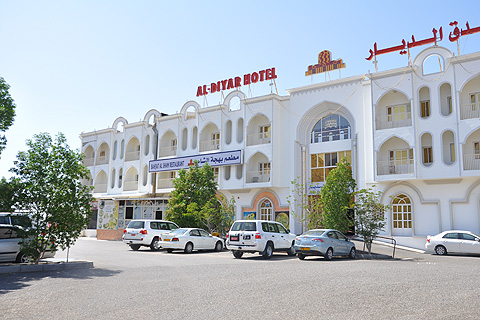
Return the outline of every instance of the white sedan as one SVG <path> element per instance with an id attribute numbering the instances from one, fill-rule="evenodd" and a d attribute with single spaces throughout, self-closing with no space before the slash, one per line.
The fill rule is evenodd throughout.
<path id="1" fill-rule="evenodd" d="M 194 250 L 210 250 L 221 251 L 223 248 L 223 240 L 210 234 L 205 230 L 197 228 L 180 228 L 162 235 L 162 240 L 160 244 L 161 247 L 166 249 L 170 253 L 174 250 L 182 250 L 186 253 L 190 253 Z"/>
<path id="2" fill-rule="evenodd" d="M 427 236 L 426 245 L 425 245 L 428 252 L 434 252 L 439 255 L 445 255 L 448 253 L 459 253 L 476 254 L 480 254 L 480 236 L 477 235 L 469 231 L 455 230 L 451 230 L 449 231 L 445 231 L 437 235 L 433 236 Z"/>

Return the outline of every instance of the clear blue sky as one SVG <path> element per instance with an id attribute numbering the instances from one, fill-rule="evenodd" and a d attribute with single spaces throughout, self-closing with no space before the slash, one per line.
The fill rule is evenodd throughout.
<path id="1" fill-rule="evenodd" d="M 376 41 L 379 49 L 395 46 L 414 35 L 417 40 L 433 37 L 432 29 L 443 27 L 444 39 L 438 44 L 456 52 L 456 44 L 449 41 L 450 22 L 456 20 L 462 28 L 468 20 L 471 28 L 480 26 L 480 1 L 192 1 L 160 1 L 84 0 L 80 1 L 0 0 L 0 74 L 11 86 L 10 92 L 17 105 L 14 125 L 6 132 L 8 144 L 0 159 L 0 176 L 12 176 L 9 172 L 18 151 L 26 149 L 25 140 L 40 132 L 64 133 L 70 146 L 75 149 L 80 147 L 79 133 L 109 128 L 117 117 L 124 116 L 130 123 L 140 121 L 151 108 L 170 114 L 178 112 L 186 101 L 195 100 L 204 106 L 205 100 L 196 97 L 197 86 L 273 67 L 277 68 L 276 84 L 280 95 L 287 95 L 284 90 L 324 81 L 326 76 L 304 77 L 307 66 L 316 63 L 319 51 L 331 50 L 333 59 L 342 58 L 347 67 L 341 71 L 342 78 L 375 71 L 373 64 L 365 59 Z M 395 52 L 379 56 L 379 71 L 407 66 L 407 58 Z M 480 32 L 460 38 L 461 54 L 480 51 Z M 265 82 L 250 86 L 254 97 L 270 93 L 270 86 Z M 221 98 L 219 93 L 207 95 L 208 106 L 217 105 Z M 427 47 L 412 48 L 413 56 Z M 331 79 L 339 78 L 338 72 L 330 72 Z"/>

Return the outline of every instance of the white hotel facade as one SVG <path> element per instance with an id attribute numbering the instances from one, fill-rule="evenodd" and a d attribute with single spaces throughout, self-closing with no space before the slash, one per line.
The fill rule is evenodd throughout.
<path id="1" fill-rule="evenodd" d="M 292 232 L 299 234 L 304 228 L 298 216 L 302 210 L 290 207 L 287 199 L 292 193 L 292 180 L 321 186 L 327 174 L 343 156 L 347 156 L 353 167 L 353 174 L 359 188 L 374 186 L 383 193 L 381 201 L 392 206 L 386 217 L 387 223 L 383 235 L 394 237 L 399 244 L 420 248 L 424 246 L 426 236 L 450 229 L 465 229 L 480 234 L 480 53 L 456 56 L 443 47 L 433 46 L 422 51 L 414 59 L 411 66 L 290 89 L 285 96 L 271 95 L 249 98 L 241 91 L 235 90 L 228 94 L 223 104 L 204 108 L 194 101 L 186 103 L 178 114 L 168 115 L 151 109 L 140 122 L 130 123 L 124 118 L 117 118 L 111 128 L 81 134 L 82 150 L 86 156 L 84 161 L 91 173 L 91 180 L 84 182 L 94 186 L 94 197 L 98 200 L 97 237 L 105 239 L 119 238 L 130 219 L 149 218 L 163 218 L 176 171 L 149 172 L 149 161 L 187 157 L 241 150 L 240 164 L 215 166 L 219 193 L 236 200 L 236 219 L 253 216 L 257 219 L 287 219 Z M 424 68 L 433 61 L 439 67 L 433 73 Z"/>

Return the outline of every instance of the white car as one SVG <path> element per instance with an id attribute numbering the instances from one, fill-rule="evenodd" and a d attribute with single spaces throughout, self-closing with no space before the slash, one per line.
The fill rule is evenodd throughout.
<path id="1" fill-rule="evenodd" d="M 124 234 L 122 238 L 124 243 L 128 244 L 132 250 L 138 250 L 142 246 L 150 247 L 152 251 L 160 250 L 160 242 L 162 239 L 162 235 L 171 231 L 180 228 L 174 223 L 169 221 L 157 220 L 131 220 L 124 232 Z"/>
<path id="2" fill-rule="evenodd" d="M 15 226 L 11 225 L 4 224 L 0 224 L 0 261 L 4 262 L 8 262 L 12 261 L 25 263 L 30 261 L 29 257 L 22 253 L 20 243 L 21 239 L 18 235 Z M 51 258 L 55 256 L 55 251 L 49 251 L 47 250 L 44 254 L 42 258 Z"/>
<path id="3" fill-rule="evenodd" d="M 426 243 L 425 247 L 428 252 L 434 252 L 439 255 L 445 255 L 448 253 L 461 253 L 480 254 L 480 236 L 477 235 L 469 231 L 457 230 L 452 230 L 448 231 L 445 231 L 441 233 L 434 236 L 427 236 Z"/>
<path id="4" fill-rule="evenodd" d="M 250 253 L 260 253 L 266 259 L 270 259 L 274 251 L 285 251 L 290 256 L 294 256 L 296 253 L 294 248 L 296 235 L 291 233 L 281 223 L 273 221 L 257 220 L 238 220 L 233 223 L 227 236 L 227 249 L 231 251 L 235 258 L 241 258 L 245 252 Z"/>
<path id="5" fill-rule="evenodd" d="M 175 250 L 182 250 L 186 253 L 190 253 L 194 250 L 210 250 L 221 251 L 223 248 L 223 239 L 213 236 L 203 229 L 195 228 L 180 228 L 163 235 L 160 243 L 161 247 L 167 249 L 168 254 Z"/>

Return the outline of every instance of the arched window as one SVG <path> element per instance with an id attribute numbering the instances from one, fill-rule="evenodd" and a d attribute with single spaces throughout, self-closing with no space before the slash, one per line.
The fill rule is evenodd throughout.
<path id="1" fill-rule="evenodd" d="M 411 232 L 412 226 L 412 206 L 410 198 L 404 194 L 400 194 L 395 197 L 392 202 L 392 218 L 393 224 L 394 234 L 407 234 Z"/>
<path id="2" fill-rule="evenodd" d="M 351 138 L 351 127 L 347 119 L 339 115 L 332 114 L 322 118 L 316 123 L 311 133 L 311 143 L 316 143 L 349 139 Z"/>
<path id="3" fill-rule="evenodd" d="M 271 201 L 268 199 L 266 199 L 261 202 L 259 210 L 260 212 L 259 219 L 262 220 L 274 220 L 273 215 L 273 207 Z"/>

